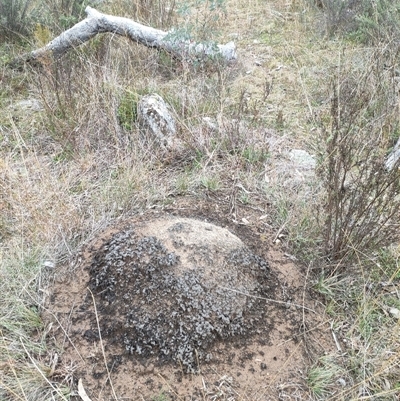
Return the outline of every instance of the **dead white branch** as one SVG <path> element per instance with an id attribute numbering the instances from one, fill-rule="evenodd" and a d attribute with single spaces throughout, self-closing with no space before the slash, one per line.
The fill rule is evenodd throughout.
<path id="1" fill-rule="evenodd" d="M 400 157 L 400 137 L 397 142 L 391 152 L 387 158 L 385 162 L 385 166 L 388 171 L 391 171 L 396 165 L 400 168 L 398 161 L 399 161 Z"/>
<path id="2" fill-rule="evenodd" d="M 72 48 L 76 47 L 89 40 L 98 34 L 107 32 L 127 37 L 146 46 L 164 50 L 179 58 L 183 59 L 195 57 L 204 57 L 208 58 L 219 57 L 229 62 L 236 60 L 236 51 L 234 43 L 230 42 L 224 45 L 218 45 L 198 43 L 184 39 L 173 31 L 166 32 L 140 24 L 130 19 L 121 17 L 113 16 L 101 13 L 93 8 L 88 6 L 85 10 L 87 17 L 51 41 L 45 46 L 39 49 L 26 54 L 19 58 L 19 62 L 33 62 L 42 58 L 50 54 L 56 58 L 58 58 Z"/>

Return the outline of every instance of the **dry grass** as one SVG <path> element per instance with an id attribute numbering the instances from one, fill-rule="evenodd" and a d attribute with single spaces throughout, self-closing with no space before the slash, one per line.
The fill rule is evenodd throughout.
<path id="1" fill-rule="evenodd" d="M 365 262 L 356 265 L 351 273 L 338 277 L 333 276 L 322 280 L 318 283 L 317 289 L 326 296 L 327 310 L 332 319 L 332 329 L 342 345 L 339 353 L 321 358 L 309 372 L 309 383 L 317 396 L 321 396 L 325 392 L 329 392 L 329 400 L 369 399 L 384 400 L 396 400 L 399 394 L 400 352 L 399 333 L 399 320 L 396 314 L 399 306 L 398 278 L 400 273 L 399 250 L 393 249 L 389 253 L 371 261 L 372 266 L 366 266 Z"/>
<path id="2" fill-rule="evenodd" d="M 47 295 L 47 280 L 52 280 L 56 269 L 75 255 L 78 249 L 113 219 L 173 202 L 176 195 L 194 194 L 199 197 L 217 194 L 218 199 L 231 199 L 231 218 L 241 221 L 234 204 L 239 202 L 262 210 L 269 216 L 266 221 L 277 233 L 276 239 L 283 242 L 291 252 L 320 268 L 326 262 L 316 258 L 321 254 L 321 227 L 326 215 L 316 213 L 323 186 L 310 169 L 304 169 L 290 159 L 290 149 L 315 150 L 315 136 L 320 135 L 321 118 L 329 106 L 329 82 L 339 62 L 349 64 L 341 72 L 340 83 L 362 67 L 371 50 L 338 41 L 323 40 L 307 30 L 310 8 L 302 2 L 276 2 L 230 0 L 225 3 L 226 13 L 213 23 L 212 29 L 220 32 L 219 41 L 235 40 L 242 58 L 235 67 L 182 65 L 164 54 L 145 49 L 118 37 L 105 36 L 97 38 L 54 64 L 45 65 L 39 70 L 11 71 L 2 66 L 0 73 L 0 212 L 0 398 L 8 400 L 69 399 L 74 366 L 59 366 L 53 371 L 57 351 L 49 346 L 40 316 L 40 309 Z M 360 261 L 332 288 L 332 281 L 321 280 L 319 289 L 324 287 L 327 308 L 344 349 L 319 361 L 309 373 L 309 384 L 315 399 L 394 399 L 399 393 L 399 325 L 387 308 L 400 308 L 398 289 L 399 265 L 395 248 L 388 251 L 384 266 L 374 254 L 362 255 L 364 249 L 352 239 L 353 248 Z M 185 149 L 175 154 L 164 153 L 142 140 L 135 124 L 129 130 L 120 125 L 119 107 L 126 91 L 138 95 L 156 90 L 174 107 Z M 135 2 L 130 9 L 123 0 L 114 2 L 106 12 L 128 16 L 164 29 L 183 20 L 175 11 L 175 2 Z M 45 109 L 34 113 L 12 108 L 18 101 L 27 97 L 38 99 Z M 290 395 L 282 386 L 281 395 L 301 399 L 306 396 L 296 388 Z M 193 26 L 209 10 L 193 12 Z M 1 56 L 6 60 L 11 50 L 4 45 Z M 382 281 L 381 276 L 391 270 L 391 274 Z"/>

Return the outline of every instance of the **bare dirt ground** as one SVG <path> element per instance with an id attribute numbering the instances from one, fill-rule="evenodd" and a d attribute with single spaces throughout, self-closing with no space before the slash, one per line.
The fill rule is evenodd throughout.
<path id="1" fill-rule="evenodd" d="M 248 224 L 238 224 L 227 218 L 229 214 L 223 203 L 189 197 L 178 199 L 163 210 L 154 210 L 114 224 L 108 228 L 78 256 L 73 266 L 68 266 L 55 283 L 50 296 L 45 319 L 51 326 L 50 333 L 56 346 L 64 351 L 59 357 L 59 368 L 68 366 L 73 372 L 73 381 L 80 379 L 91 400 L 106 400 L 110 399 L 133 400 L 169 399 L 176 400 L 250 400 L 309 399 L 305 382 L 305 374 L 310 356 L 316 352 L 320 355 L 333 347 L 328 325 L 322 315 L 323 310 L 307 284 L 307 271 L 294 263 L 293 258 L 273 243 L 274 236 L 269 230 L 260 212 L 250 208 L 242 210 Z M 224 227 L 239 238 L 249 250 L 268 263 L 268 279 L 258 283 L 263 293 L 263 311 L 253 307 L 243 313 L 252 312 L 255 323 L 244 335 L 234 335 L 210 339 L 205 350 L 213 357 L 207 358 L 199 357 L 191 373 L 178 361 L 160 357 L 161 354 L 129 353 L 120 341 L 116 341 L 118 334 L 111 326 L 110 307 L 93 285 L 93 271 L 99 271 L 93 261 L 100 263 L 98 258 L 94 259 L 115 234 L 133 224 L 139 224 L 156 219 L 176 219 L 178 215 Z M 154 311 L 167 310 L 167 302 L 161 297 L 155 301 Z M 121 297 L 130 289 L 125 287 L 123 293 L 114 292 Z M 115 325 L 119 319 L 115 308 Z M 95 294 L 92 298 L 90 287 Z"/>

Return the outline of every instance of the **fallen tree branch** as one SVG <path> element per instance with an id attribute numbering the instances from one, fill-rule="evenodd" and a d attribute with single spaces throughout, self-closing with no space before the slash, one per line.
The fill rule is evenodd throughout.
<path id="1" fill-rule="evenodd" d="M 234 43 L 230 42 L 224 45 L 218 45 L 198 43 L 185 39 L 179 38 L 179 34 L 172 31 L 167 32 L 143 25 L 127 18 L 113 16 L 101 13 L 88 5 L 85 10 L 87 17 L 51 41 L 46 46 L 25 54 L 12 61 L 12 66 L 17 66 L 23 63 L 34 63 L 50 55 L 57 59 L 72 48 L 79 46 L 92 38 L 99 33 L 104 33 L 108 32 L 127 37 L 146 46 L 164 50 L 181 59 L 202 58 L 221 58 L 228 62 L 236 60 L 236 52 Z"/>
<path id="2" fill-rule="evenodd" d="M 400 161 L 399 163 L 400 155 L 400 138 L 399 138 L 385 162 L 385 168 L 389 171 L 393 170 L 395 167 L 400 169 Z"/>

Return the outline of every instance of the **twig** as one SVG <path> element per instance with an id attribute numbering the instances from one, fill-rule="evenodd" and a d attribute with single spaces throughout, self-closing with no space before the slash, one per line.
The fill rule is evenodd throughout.
<path id="1" fill-rule="evenodd" d="M 271 379 L 269 382 L 269 386 L 270 388 L 275 384 L 278 379 L 279 381 L 279 376 L 283 370 L 298 350 L 302 344 L 303 342 L 304 341 L 300 341 L 296 346 L 296 347 L 294 350 L 288 357 L 282 366 L 275 375 Z M 264 398 L 266 394 L 267 388 L 266 386 L 265 389 L 263 393 L 262 392 L 262 398 Z M 260 400 L 261 398 L 261 397 L 259 398 Z"/>
<path id="2" fill-rule="evenodd" d="M 83 386 L 82 379 L 80 378 L 78 382 L 78 393 L 82 400 L 85 401 L 91 401 L 91 400 L 87 394 Z"/>
<path id="3" fill-rule="evenodd" d="M 22 337 L 20 337 L 20 341 L 27 355 L 28 356 L 32 363 L 43 378 L 51 387 L 63 400 L 68 401 L 68 399 L 63 395 L 61 391 L 52 384 L 44 374 L 40 368 L 39 368 L 34 360 L 31 356 L 26 347 L 22 339 Z"/>
<path id="4" fill-rule="evenodd" d="M 305 295 L 308 278 L 309 273 L 310 269 L 310 263 L 307 268 L 307 271 L 304 283 L 302 298 L 303 306 L 305 302 Z M 306 334 L 305 325 L 305 319 L 304 308 L 302 311 L 302 316 L 303 332 L 304 336 Z"/>
<path id="5" fill-rule="evenodd" d="M 178 400 L 182 400 L 182 399 L 179 395 L 172 387 L 168 381 L 159 373 L 158 374 L 158 375 L 162 380 L 167 385 L 169 389 L 169 391 L 171 391 Z"/>
<path id="6" fill-rule="evenodd" d="M 285 221 L 281 226 L 275 236 L 273 240 L 273 242 L 276 242 L 282 232 L 285 228 L 287 224 L 289 221 L 289 219 Z"/>
<path id="7" fill-rule="evenodd" d="M 323 326 L 329 321 L 325 320 L 319 323 L 315 326 L 309 329 L 308 329 L 303 332 L 303 337 L 305 334 L 309 334 L 313 332 Z M 293 338 L 289 338 L 289 339 L 283 341 L 276 345 L 276 348 L 278 348 L 287 343 L 293 341 Z"/>
<path id="8" fill-rule="evenodd" d="M 333 326 L 333 322 L 331 322 L 331 330 L 332 336 L 333 338 L 338 351 L 341 352 L 342 352 L 342 349 L 337 339 L 337 337 L 334 331 Z"/>
<path id="9" fill-rule="evenodd" d="M 23 401 L 26 401 L 27 399 L 27 398 L 23 389 L 21 385 L 18 380 L 18 383 L 21 391 L 24 396 L 24 398 L 23 398 L 20 396 L 13 390 L 7 385 L 2 381 L 0 379 L 0 387 L 5 390 L 10 394 L 11 394 L 16 397 L 16 399 Z M 15 372 L 14 373 L 15 375 Z"/>
<path id="10" fill-rule="evenodd" d="M 82 361 L 85 362 L 85 361 L 72 341 L 67 332 L 64 328 L 60 321 L 54 313 L 43 305 L 40 305 L 40 307 L 52 316 L 56 321 L 63 332 L 67 339 L 70 343 Z M 27 294 L 31 299 L 33 302 L 37 302 L 35 300 L 29 292 L 24 288 L 24 289 Z M 70 314 L 71 316 L 72 311 L 72 309 Z"/>
<path id="11" fill-rule="evenodd" d="M 257 299 L 259 299 L 274 303 L 281 304 L 287 306 L 292 306 L 318 314 L 315 310 L 309 308 L 299 304 L 288 302 L 281 301 L 263 297 L 258 296 L 245 293 L 241 291 L 221 286 L 217 286 L 220 288 L 237 293 L 250 297 Z"/>
<path id="12" fill-rule="evenodd" d="M 108 378 L 110 384 L 114 399 L 117 401 L 118 399 L 113 386 L 111 379 L 110 371 L 109 371 L 103 343 L 100 327 L 97 310 L 95 299 L 93 294 L 89 287 L 87 287 L 87 288 L 90 293 L 92 297 L 95 313 L 96 320 L 98 331 L 100 342 L 100 344 L 103 356 L 105 367 L 107 372 Z"/>

